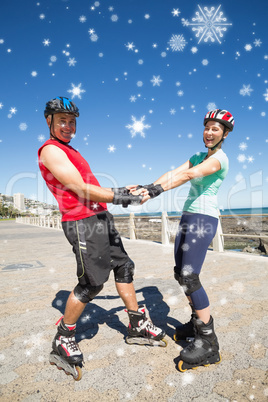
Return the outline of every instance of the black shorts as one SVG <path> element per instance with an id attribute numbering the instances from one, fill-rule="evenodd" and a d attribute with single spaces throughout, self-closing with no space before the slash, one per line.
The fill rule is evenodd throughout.
<path id="1" fill-rule="evenodd" d="M 81 220 L 75 221 L 62 222 L 62 226 L 66 237 L 73 248 L 77 262 L 77 274 L 80 285 L 90 284 L 97 287 L 107 281 L 111 270 L 114 270 L 130 260 L 124 248 L 119 234 L 114 226 L 113 216 L 107 211 L 106 211 Z"/>

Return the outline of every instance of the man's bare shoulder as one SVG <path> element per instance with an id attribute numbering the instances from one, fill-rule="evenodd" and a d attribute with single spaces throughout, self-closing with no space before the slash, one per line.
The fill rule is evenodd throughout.
<path id="1" fill-rule="evenodd" d="M 69 161 L 69 160 L 65 152 L 60 148 L 55 145 L 52 144 L 48 144 L 41 150 L 40 155 L 42 162 L 46 167 L 52 162 L 60 162 Z"/>

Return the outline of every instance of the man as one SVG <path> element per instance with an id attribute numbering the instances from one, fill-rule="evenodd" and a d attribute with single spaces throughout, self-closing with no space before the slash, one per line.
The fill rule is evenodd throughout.
<path id="1" fill-rule="evenodd" d="M 76 131 L 76 119 L 79 115 L 79 111 L 75 104 L 69 99 L 64 97 L 58 97 L 47 102 L 44 113 L 50 132 L 50 139 L 44 143 L 38 152 L 40 171 L 48 187 L 58 202 L 60 211 L 62 215 L 62 225 L 65 235 L 72 246 L 76 256 L 78 283 L 68 298 L 64 315 L 59 324 L 57 333 L 52 344 L 54 356 L 59 356 L 72 366 L 82 364 L 83 356 L 75 340 L 75 333 L 76 323 L 86 306 L 102 289 L 104 283 L 109 279 L 110 270 L 114 271 L 115 282 L 116 288 L 127 309 L 130 320 L 127 343 L 141 343 L 160 344 L 165 332 L 155 326 L 146 318 L 144 306 L 138 306 L 133 282 L 134 264 L 125 251 L 120 237 L 114 226 L 113 217 L 107 210 L 106 203 L 112 203 L 126 207 L 131 204 L 136 205 L 142 201 L 143 196 L 130 194 L 127 188 L 112 189 L 102 188 L 93 174 L 86 160 L 73 148 L 69 144 Z M 58 365 L 58 360 L 50 361 Z"/>

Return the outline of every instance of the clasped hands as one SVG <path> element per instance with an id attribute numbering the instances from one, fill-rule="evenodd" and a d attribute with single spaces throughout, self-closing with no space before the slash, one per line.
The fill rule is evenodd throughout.
<path id="1" fill-rule="evenodd" d="M 129 185 L 125 187 L 117 188 L 112 188 L 114 195 L 113 204 L 117 205 L 121 205 L 126 208 L 128 205 L 141 205 L 150 199 L 156 197 L 164 191 L 160 183 L 155 185 L 153 183 L 148 185 Z"/>

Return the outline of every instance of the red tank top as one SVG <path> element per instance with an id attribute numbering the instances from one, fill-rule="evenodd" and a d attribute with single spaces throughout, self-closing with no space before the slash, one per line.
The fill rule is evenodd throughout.
<path id="1" fill-rule="evenodd" d="M 81 219 L 92 216 L 107 209 L 106 203 L 97 202 L 78 197 L 78 195 L 61 184 L 44 165 L 40 156 L 41 150 L 48 145 L 55 145 L 64 151 L 69 159 L 80 173 L 85 183 L 95 185 L 100 187 L 100 185 L 96 178 L 93 174 L 86 160 L 82 157 L 80 153 L 70 146 L 66 144 L 62 144 L 56 140 L 50 139 L 43 144 L 38 151 L 38 158 L 40 171 L 49 189 L 56 199 L 59 205 L 59 209 L 62 215 L 62 221 L 72 221 Z"/>

